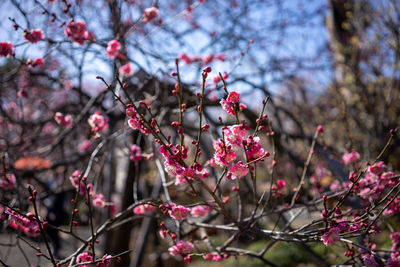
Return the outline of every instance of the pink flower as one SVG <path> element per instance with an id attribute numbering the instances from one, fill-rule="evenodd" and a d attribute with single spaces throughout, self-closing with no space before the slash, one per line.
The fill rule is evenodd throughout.
<path id="1" fill-rule="evenodd" d="M 217 75 L 213 77 L 213 83 L 218 84 L 221 80 L 220 76 L 218 75 Z"/>
<path id="2" fill-rule="evenodd" d="M 265 153 L 264 149 L 262 148 L 260 139 L 258 136 L 253 138 L 252 136 L 248 136 L 247 141 L 246 139 L 247 147 L 247 156 L 249 161 L 252 161 L 262 157 L 266 154 L 268 154 L 266 156 L 270 155 L 269 154 L 268 152 Z"/>
<path id="3" fill-rule="evenodd" d="M 82 175 L 80 171 L 79 170 L 75 170 L 71 175 L 69 178 L 72 185 L 78 190 L 79 187 L 79 194 L 85 197 L 86 197 L 86 190 L 85 183 L 82 181 L 80 181 L 81 175 Z M 88 185 L 90 188 L 91 190 L 91 186 L 89 183 Z M 89 192 L 91 191 L 90 189 Z"/>
<path id="4" fill-rule="evenodd" d="M 205 255 L 204 258 L 205 260 L 210 261 L 221 261 L 224 259 L 218 254 L 209 253 Z"/>
<path id="5" fill-rule="evenodd" d="M 385 266 L 388 267 L 400 267 L 400 259 L 398 260 L 394 258 L 390 258 L 387 262 Z M 391 254 L 394 255 L 394 254 L 395 253 Z"/>
<path id="6" fill-rule="evenodd" d="M 141 204 L 143 205 L 139 205 L 134 208 L 133 211 L 136 214 L 144 214 L 148 212 L 152 212 L 156 211 L 156 207 L 153 206 L 149 204 Z"/>
<path id="7" fill-rule="evenodd" d="M 143 134 L 148 135 L 150 133 L 148 129 L 143 125 L 144 123 L 144 122 L 140 117 L 136 116 L 137 117 L 132 117 L 132 118 L 128 120 L 128 124 L 132 129 L 136 130 L 140 130 Z"/>
<path id="8" fill-rule="evenodd" d="M 121 48 L 121 45 L 117 40 L 113 40 L 109 42 L 106 50 L 107 56 L 111 58 L 112 59 L 116 58 L 118 56 L 120 48 Z"/>
<path id="9" fill-rule="evenodd" d="M 167 158 L 164 163 L 165 171 L 169 174 L 173 176 L 177 176 L 178 175 L 182 176 L 181 178 L 185 179 L 183 175 L 183 173 L 185 169 L 181 164 L 174 159 L 172 158 Z"/>
<path id="10" fill-rule="evenodd" d="M 179 55 L 179 59 L 183 60 L 186 64 L 190 64 L 192 63 L 200 60 L 200 57 L 196 55 L 195 55 L 191 57 L 188 55 L 184 53 L 183 53 Z"/>
<path id="11" fill-rule="evenodd" d="M 165 239 L 167 235 L 167 231 L 166 230 L 162 230 L 162 228 L 159 232 L 160 237 L 163 239 Z"/>
<path id="12" fill-rule="evenodd" d="M 55 115 L 55 119 L 58 124 L 62 126 L 67 128 L 71 128 L 73 124 L 72 116 L 68 114 L 69 115 L 64 115 L 63 113 L 57 112 Z"/>
<path id="13" fill-rule="evenodd" d="M 99 194 L 95 194 L 93 197 L 93 206 L 104 208 L 106 205 L 106 201 L 104 199 L 104 195 L 100 193 Z"/>
<path id="14" fill-rule="evenodd" d="M 6 57 L 10 56 L 10 57 L 14 55 L 14 47 L 12 43 L 10 42 L 0 42 L 0 56 Z"/>
<path id="15" fill-rule="evenodd" d="M 136 117 L 136 113 L 137 114 L 133 107 L 130 107 L 126 109 L 126 115 L 130 117 Z"/>
<path id="16" fill-rule="evenodd" d="M 286 185 L 285 181 L 283 180 L 278 180 L 277 182 L 277 186 L 278 190 L 279 190 L 283 189 Z"/>
<path id="17" fill-rule="evenodd" d="M 332 245 L 336 243 L 340 238 L 339 234 L 340 230 L 338 227 L 332 227 L 334 228 L 330 228 L 321 238 L 325 246 Z"/>
<path id="18" fill-rule="evenodd" d="M 108 117 L 101 115 L 101 113 L 100 112 L 96 112 L 90 116 L 88 120 L 88 123 L 92 129 L 93 132 L 97 134 L 103 132 L 108 126 Z"/>
<path id="19" fill-rule="evenodd" d="M 17 94 L 18 98 L 24 98 L 28 96 L 27 92 L 25 88 L 21 88 L 18 92 Z"/>
<path id="20" fill-rule="evenodd" d="M 207 216 L 209 212 L 212 209 L 208 206 L 205 206 L 200 205 L 193 207 L 191 210 L 191 215 L 194 217 L 200 217 Z"/>
<path id="21" fill-rule="evenodd" d="M 194 247 L 195 246 L 191 243 L 180 240 L 173 246 L 169 248 L 169 252 L 172 256 L 183 255 L 190 254 Z"/>
<path id="22" fill-rule="evenodd" d="M 201 60 L 202 61 L 202 65 L 207 65 L 211 63 L 212 63 L 212 62 L 214 59 L 214 54 L 210 54 L 206 56 L 203 56 Z"/>
<path id="23" fill-rule="evenodd" d="M 77 263 L 90 262 L 93 260 L 92 254 L 91 256 L 89 253 L 85 252 L 80 254 L 77 257 Z M 79 265 L 82 266 L 89 266 L 92 264 L 88 264 L 86 265 Z"/>
<path id="24" fill-rule="evenodd" d="M 248 127 L 241 125 L 234 125 L 232 126 L 228 126 L 225 128 L 223 130 L 226 144 L 230 145 L 236 148 L 242 147 L 242 143 L 247 132 Z"/>
<path id="25" fill-rule="evenodd" d="M 392 245 L 393 243 L 392 250 L 395 251 L 399 251 L 400 249 L 400 232 L 396 232 L 391 234 L 390 233 L 390 237 L 392 240 Z"/>
<path id="26" fill-rule="evenodd" d="M 34 60 L 32 64 L 33 67 L 37 67 L 35 66 L 39 67 L 42 66 L 44 62 L 43 58 L 38 58 Z"/>
<path id="27" fill-rule="evenodd" d="M 215 163 L 220 166 L 227 166 L 236 159 L 236 155 L 237 156 L 235 152 L 231 151 L 231 146 L 225 147 L 221 140 L 217 140 L 219 141 L 214 141 L 213 146 L 215 151 L 214 158 L 213 158 Z"/>
<path id="28" fill-rule="evenodd" d="M 133 143 L 130 147 L 129 151 L 130 155 L 130 160 L 135 162 L 136 161 L 140 161 L 142 158 L 141 151 L 140 147 L 134 144 Z"/>
<path id="29" fill-rule="evenodd" d="M 229 180 L 230 179 L 235 180 L 235 179 L 240 178 L 248 174 L 248 169 L 246 165 L 244 165 L 240 160 L 239 162 L 235 164 L 228 169 L 229 171 L 227 176 Z"/>
<path id="30" fill-rule="evenodd" d="M 36 43 L 44 39 L 45 37 L 43 31 L 40 29 L 34 29 L 32 30 L 25 30 L 24 33 L 24 37 L 28 42 L 32 43 Z"/>
<path id="31" fill-rule="evenodd" d="M 226 60 L 226 55 L 224 54 L 218 54 L 214 56 L 216 57 L 215 58 L 220 61 L 222 61 L 222 62 Z"/>
<path id="32" fill-rule="evenodd" d="M 39 225 L 38 224 L 34 217 L 36 216 L 32 213 L 28 213 L 25 215 L 23 215 L 14 211 L 7 207 L 6 206 L 5 213 L 8 214 L 13 221 L 11 222 L 10 227 L 13 223 L 15 227 L 15 229 L 19 228 L 26 234 L 31 237 L 35 237 L 39 235 L 40 233 Z"/>
<path id="33" fill-rule="evenodd" d="M 76 187 L 77 187 L 79 183 L 79 179 L 81 176 L 81 172 L 79 170 L 75 170 L 71 175 L 69 179 L 70 179 L 72 185 Z"/>
<path id="34" fill-rule="evenodd" d="M 78 44 L 82 45 L 86 39 L 89 39 L 90 35 L 86 30 L 86 25 L 83 21 L 79 21 L 73 22 L 75 21 L 71 19 L 67 24 L 64 30 L 64 33 L 75 42 L 80 43 Z"/>
<path id="35" fill-rule="evenodd" d="M 123 76 L 128 77 L 133 75 L 132 63 L 128 63 L 124 65 L 119 68 L 119 71 Z"/>
<path id="36" fill-rule="evenodd" d="M 156 18 L 159 14 L 159 10 L 155 7 L 149 7 L 151 8 L 146 8 L 143 13 L 143 22 L 150 22 Z"/>
<path id="37" fill-rule="evenodd" d="M 360 159 L 360 157 L 359 153 L 355 152 L 350 152 L 352 153 L 346 153 L 342 156 L 342 160 L 345 165 L 348 165 L 354 163 Z"/>
<path id="38" fill-rule="evenodd" d="M 190 209 L 185 207 L 181 205 L 173 205 L 171 210 L 169 212 L 170 216 L 174 219 L 177 220 L 181 220 L 185 219 L 188 215 L 190 211 Z"/>
<path id="39" fill-rule="evenodd" d="M 370 166 L 368 170 L 372 173 L 376 175 L 379 175 L 383 173 L 383 172 L 386 168 L 386 167 L 383 161 L 380 161 L 376 163 L 371 166 Z"/>
<path id="40" fill-rule="evenodd" d="M 96 266 L 97 267 L 105 267 L 109 266 L 109 265 L 111 261 L 111 257 L 112 259 L 111 255 L 109 255 L 105 254 L 102 258 L 101 262 L 98 262 Z"/>
<path id="41" fill-rule="evenodd" d="M 89 152 L 91 148 L 91 144 L 90 140 L 85 139 L 87 140 L 82 141 L 78 146 L 79 151 L 82 153 L 87 153 Z"/>
<path id="42" fill-rule="evenodd" d="M 233 116 L 237 115 L 236 114 L 231 104 L 233 103 L 231 102 L 230 102 L 224 99 L 221 99 L 220 103 L 223 109 L 224 110 L 229 114 Z"/>
<path id="43" fill-rule="evenodd" d="M 10 173 L 8 174 L 7 174 L 0 176 L 0 187 L 6 190 L 7 190 L 11 189 L 15 187 L 16 179 L 15 175 Z"/>
<path id="44" fill-rule="evenodd" d="M 240 98 L 240 94 L 234 91 L 232 91 L 229 95 L 227 99 L 228 102 L 234 103 L 238 103 Z"/>
<path id="45" fill-rule="evenodd" d="M 378 267 L 380 266 L 375 260 L 374 256 L 370 254 L 367 254 L 362 256 L 365 267 Z"/>

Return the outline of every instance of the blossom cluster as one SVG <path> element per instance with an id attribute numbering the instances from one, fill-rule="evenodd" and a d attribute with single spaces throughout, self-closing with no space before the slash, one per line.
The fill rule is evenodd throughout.
<path id="1" fill-rule="evenodd" d="M 200 62 L 201 65 L 204 66 L 209 64 L 216 60 L 220 61 L 222 62 L 226 60 L 226 55 L 224 54 L 211 54 L 201 57 L 197 55 L 190 56 L 190 55 L 183 53 L 179 55 L 179 59 L 183 60 L 186 64 L 191 64 L 196 62 Z"/>
<path id="2" fill-rule="evenodd" d="M 121 44 L 116 40 L 113 40 L 109 42 L 106 49 L 107 56 L 112 59 L 115 59 L 118 55 L 121 48 Z"/>
<path id="3" fill-rule="evenodd" d="M 10 57 L 14 56 L 14 47 L 12 43 L 10 42 L 0 42 L 0 56 L 5 57 Z"/>
<path id="4" fill-rule="evenodd" d="M 86 252 L 83 252 L 78 255 L 76 259 L 76 263 L 80 265 L 78 266 L 86 266 L 88 267 L 93 265 L 91 264 L 81 264 L 84 263 L 88 263 L 93 261 L 93 257 L 90 253 Z M 96 267 L 106 267 L 110 265 L 112 256 L 105 254 L 101 259 L 96 261 L 97 262 Z"/>
<path id="5" fill-rule="evenodd" d="M 64 30 L 64 33 L 75 42 L 81 45 L 83 45 L 85 41 L 91 37 L 90 33 L 86 30 L 86 24 L 82 21 L 75 21 L 73 19 L 69 20 Z"/>
<path id="6" fill-rule="evenodd" d="M 149 7 L 151 8 L 146 8 L 143 13 L 143 22 L 150 22 L 154 20 L 159 14 L 159 10 L 155 7 Z"/>
<path id="7" fill-rule="evenodd" d="M 388 188 L 394 187 L 400 183 L 400 178 L 394 172 L 386 171 L 386 165 L 381 161 L 380 161 L 368 167 L 368 169 L 364 176 L 359 179 L 354 186 L 354 190 L 360 198 L 364 200 L 367 207 L 370 201 L 377 201 L 381 198 Z M 385 215 L 395 214 L 400 212 L 400 196 L 398 196 L 393 199 L 390 195 L 387 200 L 392 203 L 387 207 L 383 213 Z M 353 171 L 349 177 L 350 181 L 354 182 L 357 176 Z M 346 187 L 350 187 L 352 183 L 348 181 L 345 185 Z"/>
<path id="8" fill-rule="evenodd" d="M 5 209 L 5 213 L 9 215 L 11 220 L 10 226 L 14 228 L 20 228 L 25 234 L 29 236 L 34 237 L 38 236 L 40 232 L 39 226 L 37 222 L 33 213 L 28 213 L 25 215 L 23 215 L 7 207 Z"/>
<path id="9" fill-rule="evenodd" d="M 24 33 L 24 37 L 28 42 L 32 43 L 36 43 L 44 39 L 45 37 L 43 31 L 40 29 L 33 29 L 31 30 L 25 30 Z"/>
<path id="10" fill-rule="evenodd" d="M 93 184 L 89 183 L 86 185 L 84 181 L 85 177 L 82 177 L 82 173 L 78 170 L 75 170 L 71 175 L 69 178 L 71 183 L 76 189 L 77 190 L 79 190 L 79 194 L 86 198 L 88 197 L 87 192 L 88 191 L 89 192 L 89 196 L 92 198 L 92 202 L 94 206 L 103 208 L 111 204 L 107 203 L 104 198 L 104 194 L 98 193 L 98 194 L 93 191 Z"/>
<path id="11" fill-rule="evenodd" d="M 64 114 L 60 112 L 56 112 L 54 118 L 59 125 L 67 128 L 71 128 L 73 124 L 73 120 L 71 115 L 70 114 L 64 115 Z"/>
<path id="12" fill-rule="evenodd" d="M 143 134 L 147 135 L 151 132 L 143 125 L 145 124 L 143 119 L 140 116 L 135 110 L 132 106 L 131 106 L 126 109 L 126 115 L 129 117 L 128 124 L 132 129 L 136 130 L 140 130 Z"/>
<path id="13" fill-rule="evenodd" d="M 108 117 L 107 117 L 103 115 L 99 112 L 96 112 L 90 116 L 88 120 L 88 123 L 92 129 L 92 133 L 93 132 L 97 135 L 98 135 L 107 129 L 108 125 Z"/>
<path id="14" fill-rule="evenodd" d="M 6 173 L 8 174 L 1 175 L 0 178 L 0 187 L 6 190 L 9 190 L 14 188 L 16 183 L 16 179 L 15 175 L 11 173 Z"/>

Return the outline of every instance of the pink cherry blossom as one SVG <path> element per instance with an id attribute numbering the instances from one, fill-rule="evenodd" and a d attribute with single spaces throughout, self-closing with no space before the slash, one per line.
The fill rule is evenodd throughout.
<path id="1" fill-rule="evenodd" d="M 77 256 L 77 260 L 76 261 L 77 263 L 90 262 L 93 260 L 93 256 L 86 252 L 82 253 Z M 79 265 L 82 266 L 89 266 L 92 264 L 86 264 L 84 265 Z"/>
<path id="2" fill-rule="evenodd" d="M 373 255 L 369 254 L 366 254 L 362 256 L 365 267 L 378 267 L 380 266 L 376 261 Z"/>
<path id="3" fill-rule="evenodd" d="M 128 63 L 124 65 L 119 68 L 119 71 L 123 76 L 128 77 L 133 75 L 133 67 L 131 63 Z"/>
<path id="4" fill-rule="evenodd" d="M 71 128 L 73 124 L 72 116 L 68 114 L 69 115 L 64 115 L 63 113 L 57 112 L 54 117 L 56 121 L 59 125 L 67 128 Z"/>
<path id="5" fill-rule="evenodd" d="M 93 197 L 93 206 L 104 208 L 106 206 L 106 202 L 104 198 L 104 195 L 100 193 L 99 194 L 95 194 L 91 197 Z"/>
<path id="6" fill-rule="evenodd" d="M 231 102 L 230 102 L 224 99 L 221 99 L 220 103 L 223 109 L 229 114 L 233 116 L 237 115 L 236 114 L 231 104 L 233 103 Z"/>
<path id="7" fill-rule="evenodd" d="M 85 197 L 86 197 L 86 188 L 85 184 L 82 180 L 80 181 L 81 176 L 82 174 L 79 170 L 75 170 L 71 175 L 69 178 L 71 183 L 78 191 L 79 188 L 79 194 Z"/>
<path id="8" fill-rule="evenodd" d="M 345 153 L 342 157 L 342 160 L 345 165 L 347 165 L 357 162 L 360 158 L 360 156 L 358 152 L 353 152 L 349 153 Z"/>
<path id="9" fill-rule="evenodd" d="M 386 168 L 386 167 L 383 161 L 380 161 L 376 163 L 369 167 L 368 170 L 372 173 L 376 175 L 379 175 L 383 173 Z"/>
<path id="10" fill-rule="evenodd" d="M 188 215 L 190 211 L 190 209 L 185 207 L 181 205 L 173 205 L 169 213 L 172 218 L 176 220 L 181 220 L 185 219 Z"/>
<path id="11" fill-rule="evenodd" d="M 91 144 L 90 140 L 87 140 L 87 139 L 83 141 L 79 144 L 78 143 L 78 148 L 81 153 L 87 153 L 89 152 L 91 148 Z"/>
<path id="12" fill-rule="evenodd" d="M 190 58 L 187 54 L 183 53 L 179 55 L 178 58 L 182 60 L 187 64 L 191 64 L 193 62 L 192 58 Z"/>
<path id="13" fill-rule="evenodd" d="M 267 157 L 270 154 L 267 152 L 265 152 L 261 145 L 261 142 L 259 137 L 258 136 L 253 138 L 252 136 L 248 136 L 247 141 L 246 139 L 247 147 L 247 156 L 249 161 L 252 161 L 262 157 L 266 154 Z"/>
<path id="14" fill-rule="evenodd" d="M 340 230 L 338 227 L 332 227 L 334 228 L 330 228 L 321 238 L 325 246 L 332 245 L 336 243 L 340 238 L 339 234 Z"/>
<path id="15" fill-rule="evenodd" d="M 126 110 L 126 115 L 130 117 L 136 117 L 136 113 L 137 114 L 134 108 L 132 107 L 128 107 Z"/>
<path id="16" fill-rule="evenodd" d="M 99 112 L 96 112 L 90 116 L 88 120 L 88 123 L 92 129 L 93 132 L 97 134 L 102 132 L 107 129 L 108 125 L 108 117 L 104 116 Z"/>
<path id="17" fill-rule="evenodd" d="M 194 217 L 200 217 L 207 216 L 209 212 L 212 209 L 208 206 L 198 205 L 192 208 L 191 209 L 191 215 Z"/>
<path id="18" fill-rule="evenodd" d="M 14 174 L 8 173 L 9 174 L 1 175 L 0 178 L 0 187 L 6 190 L 8 190 L 14 188 L 16 183 L 16 178 Z"/>
<path id="19" fill-rule="evenodd" d="M 223 259 L 223 257 L 221 255 L 213 253 L 209 253 L 205 255 L 204 258 L 205 260 L 212 261 L 216 261 L 216 262 L 224 260 Z"/>
<path id="20" fill-rule="evenodd" d="M 29 236 L 34 237 L 38 236 L 40 233 L 39 225 L 38 224 L 33 213 L 28 213 L 25 215 L 19 213 L 14 211 L 8 207 L 5 208 L 5 213 L 9 215 L 13 222 L 16 229 L 20 228 L 23 232 Z"/>
<path id="21" fill-rule="evenodd" d="M 390 238 L 392 239 L 392 243 L 393 245 L 391 249 L 394 251 L 400 251 L 400 232 L 390 233 Z"/>
<path id="22" fill-rule="evenodd" d="M 116 40 L 113 40 L 109 42 L 106 49 L 107 56 L 112 59 L 116 58 L 118 56 L 120 48 L 121 48 L 121 44 Z"/>
<path id="23" fill-rule="evenodd" d="M 144 214 L 148 212 L 154 212 L 156 211 L 156 207 L 152 206 L 154 205 L 146 204 L 142 204 L 137 206 L 133 209 L 133 212 L 136 214 Z"/>
<path id="24" fill-rule="evenodd" d="M 129 151 L 130 155 L 130 160 L 133 161 L 138 161 L 142 160 L 141 150 L 140 147 L 134 144 L 133 143 L 130 147 Z"/>
<path id="25" fill-rule="evenodd" d="M 240 94 L 234 91 L 232 91 L 228 96 L 227 101 L 233 103 L 238 103 L 240 98 Z"/>
<path id="26" fill-rule="evenodd" d="M 391 257 L 388 261 L 387 261 L 385 266 L 388 267 L 400 267 L 400 259 L 392 258 Z M 392 256 L 393 257 L 394 254 L 395 256 L 395 253 L 392 253 Z M 399 256 L 398 258 L 400 258 Z M 397 253 L 398 255 L 398 252 Z"/>
<path id="27" fill-rule="evenodd" d="M 86 25 L 84 22 L 80 21 L 75 21 L 71 19 L 67 24 L 64 30 L 64 33 L 75 42 L 81 45 L 83 45 L 84 41 L 90 38 L 90 34 L 86 31 Z"/>
<path id="28" fill-rule="evenodd" d="M 102 258 L 100 263 L 99 261 L 96 266 L 97 267 L 105 267 L 110 266 L 108 265 L 112 262 L 111 261 L 112 256 L 110 255 L 105 254 Z"/>
<path id="29" fill-rule="evenodd" d="M 31 30 L 25 30 L 24 33 L 24 37 L 28 42 L 32 43 L 36 43 L 44 39 L 45 37 L 43 31 L 40 29 L 33 29 Z"/>
<path id="30" fill-rule="evenodd" d="M 212 63 L 212 62 L 214 59 L 214 54 L 208 54 L 210 55 L 203 56 L 201 59 L 202 63 L 201 61 L 202 65 L 207 65 L 211 63 Z"/>
<path id="31" fill-rule="evenodd" d="M 235 179 L 243 177 L 248 174 L 248 169 L 246 165 L 244 165 L 240 160 L 239 162 L 233 165 L 228 169 L 229 171 L 227 176 L 229 180 L 230 179 L 235 180 Z"/>
<path id="32" fill-rule="evenodd" d="M 44 62 L 43 58 L 38 58 L 34 60 L 32 64 L 33 67 L 37 67 L 35 66 L 39 67 L 42 66 Z"/>
<path id="33" fill-rule="evenodd" d="M 232 146 L 232 147 L 237 148 L 241 147 L 243 141 L 248 129 L 248 127 L 241 125 L 234 125 L 230 126 L 227 126 L 227 127 L 223 129 L 225 139 L 225 143 Z"/>
<path id="34" fill-rule="evenodd" d="M 159 14 L 159 10 L 155 7 L 149 7 L 151 8 L 146 8 L 143 13 L 143 22 L 150 22 L 156 18 Z"/>
<path id="35" fill-rule="evenodd" d="M 278 180 L 277 182 L 277 186 L 278 190 L 279 190 L 283 189 L 286 185 L 285 181 L 283 180 Z"/>
<path id="36" fill-rule="evenodd" d="M 214 163 L 220 166 L 229 166 L 229 164 L 235 160 L 237 156 L 235 152 L 231 151 L 232 146 L 224 146 L 224 143 L 220 140 L 216 141 L 214 141 L 213 145 L 215 152 L 213 160 L 214 160 Z"/>
<path id="37" fill-rule="evenodd" d="M 173 246 L 169 248 L 169 253 L 173 256 L 181 255 L 185 255 L 191 253 L 194 247 L 195 246 L 191 243 L 180 240 Z"/>
<path id="38" fill-rule="evenodd" d="M 144 121 L 138 116 L 134 116 L 136 117 L 133 117 L 128 120 L 128 124 L 132 129 L 136 130 L 140 130 L 143 134 L 147 135 L 151 132 L 144 126 Z"/>
<path id="39" fill-rule="evenodd" d="M 12 43 L 10 42 L 0 42 L 0 56 L 6 57 L 10 57 L 14 56 L 14 47 Z"/>

